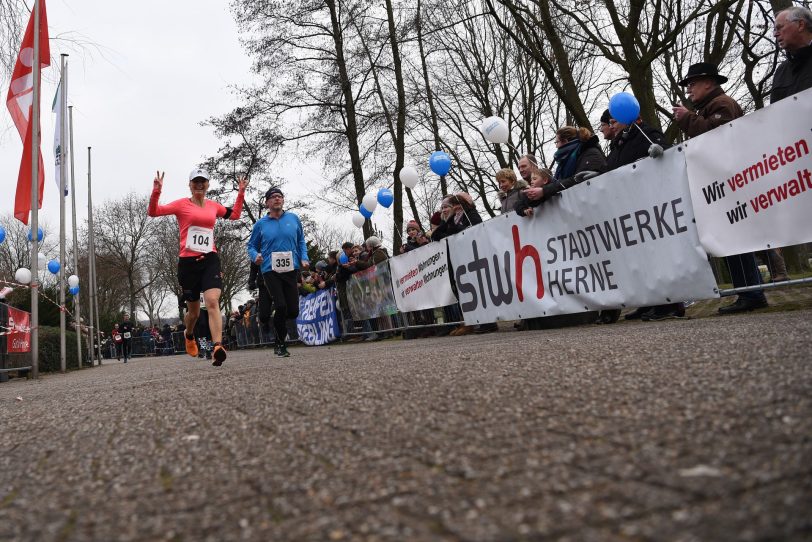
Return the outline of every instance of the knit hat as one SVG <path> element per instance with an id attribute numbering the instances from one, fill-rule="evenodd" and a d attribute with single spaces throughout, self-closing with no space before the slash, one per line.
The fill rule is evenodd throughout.
<path id="1" fill-rule="evenodd" d="M 600 118 L 600 122 L 604 123 L 609 124 L 613 117 L 612 117 L 610 112 L 607 108 L 603 113 Z"/>
<path id="2" fill-rule="evenodd" d="M 416 220 L 410 220 L 407 224 L 406 228 L 407 232 L 410 229 L 415 229 L 420 230 L 419 224 L 418 224 Z"/>
<path id="3" fill-rule="evenodd" d="M 370 236 L 365 242 L 365 244 L 373 248 L 377 248 L 381 245 L 381 241 L 378 237 L 374 236 Z"/>
<path id="4" fill-rule="evenodd" d="M 272 187 L 266 192 L 265 196 L 265 200 L 269 199 L 272 195 L 277 194 L 278 194 L 284 197 L 284 195 L 282 191 L 277 187 Z"/>
<path id="5" fill-rule="evenodd" d="M 328 266 L 327 262 L 323 260 L 319 260 L 315 265 L 315 267 L 317 270 L 321 270 L 327 267 Z"/>

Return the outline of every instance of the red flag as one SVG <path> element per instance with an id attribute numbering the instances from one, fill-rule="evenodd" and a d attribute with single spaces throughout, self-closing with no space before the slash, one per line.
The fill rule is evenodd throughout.
<path id="1" fill-rule="evenodd" d="M 7 99 L 7 106 L 24 146 L 22 159 L 19 171 L 14 210 L 14 217 L 27 225 L 31 206 L 32 148 L 32 124 L 34 65 L 33 53 L 34 45 L 34 13 L 32 13 L 25 32 L 12 76 Z M 38 70 L 50 65 L 50 55 L 45 0 L 40 0 L 40 42 Z M 38 208 L 41 208 L 44 188 L 44 174 L 43 161 L 40 149 L 36 149 L 39 155 L 38 188 L 39 186 Z"/>

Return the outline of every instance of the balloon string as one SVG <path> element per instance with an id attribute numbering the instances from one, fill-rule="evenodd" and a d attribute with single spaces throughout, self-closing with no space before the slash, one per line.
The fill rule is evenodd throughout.
<path id="1" fill-rule="evenodd" d="M 644 137 L 648 140 L 651 145 L 653 145 L 655 144 L 644 131 L 640 127 L 637 123 L 632 124 L 637 128 Z"/>
<path id="2" fill-rule="evenodd" d="M 44 298 L 58 308 L 60 312 L 64 312 L 70 316 L 70 317 L 75 319 L 73 313 L 64 306 L 60 305 L 45 294 L 43 290 L 39 289 L 39 295 Z M 0 279 L 0 284 L 2 284 L 30 289 L 30 285 Z"/>

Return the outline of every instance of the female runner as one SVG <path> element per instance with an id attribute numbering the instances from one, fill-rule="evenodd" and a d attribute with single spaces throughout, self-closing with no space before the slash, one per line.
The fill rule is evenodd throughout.
<path id="1" fill-rule="evenodd" d="M 227 355 L 222 345 L 222 320 L 220 316 L 219 300 L 222 288 L 222 277 L 220 263 L 215 246 L 213 229 L 217 217 L 234 220 L 240 219 L 244 198 L 244 192 L 249 182 L 247 177 L 241 175 L 238 179 L 239 191 L 233 208 L 225 207 L 219 203 L 205 198 L 209 185 L 209 175 L 204 169 L 193 169 L 189 176 L 190 198 L 182 198 L 165 205 L 158 204 L 163 184 L 164 172 L 156 172 L 147 214 L 152 217 L 167 215 L 176 215 L 179 224 L 180 234 L 180 250 L 178 268 L 178 277 L 187 307 L 185 322 L 186 329 L 184 333 L 186 352 L 193 357 L 198 356 L 198 347 L 193 333 L 200 311 L 200 295 L 201 291 L 208 314 L 211 336 L 214 343 L 213 365 L 221 366 Z"/>

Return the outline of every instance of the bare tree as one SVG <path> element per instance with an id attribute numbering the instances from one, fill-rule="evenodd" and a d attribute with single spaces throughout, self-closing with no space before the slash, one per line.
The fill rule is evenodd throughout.
<path id="1" fill-rule="evenodd" d="M 27 23 L 27 17 L 30 11 L 24 0 L 0 0 L 0 88 L 6 88 L 10 76 L 13 70 L 19 51 L 19 46 L 23 31 L 23 24 Z"/>
<path id="2" fill-rule="evenodd" d="M 152 257 L 150 251 L 157 229 L 157 222 L 147 214 L 148 197 L 130 193 L 119 200 L 108 201 L 94 210 L 94 223 L 97 230 L 95 244 L 100 254 L 109 255 L 112 265 L 120 269 L 125 278 L 128 291 L 129 314 L 136 315 L 137 300 L 141 292 L 157 279 L 157 275 L 146 272 Z"/>
<path id="3" fill-rule="evenodd" d="M 5 229 L 6 235 L 5 241 L 0 244 L 0 276 L 5 280 L 13 281 L 16 270 L 22 267 L 30 268 L 31 252 L 31 243 L 28 237 L 31 228 L 23 224 L 10 215 L 4 215 L 0 220 L 0 225 Z M 39 252 L 43 253 L 48 259 L 58 254 L 58 237 L 53 236 L 48 225 L 41 222 L 39 227 L 43 230 L 43 239 L 40 243 Z M 45 285 L 56 282 L 44 269 L 40 268 Z"/>

